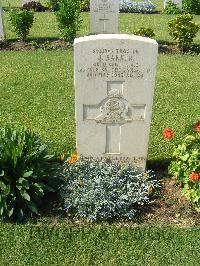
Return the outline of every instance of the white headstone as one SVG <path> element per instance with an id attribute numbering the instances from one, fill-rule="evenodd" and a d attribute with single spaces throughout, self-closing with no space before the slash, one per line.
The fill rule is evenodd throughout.
<path id="1" fill-rule="evenodd" d="M 90 32 L 94 34 L 104 33 L 118 33 L 118 29 L 119 11 L 119 1 L 115 0 L 91 0 L 90 3 Z"/>
<path id="2" fill-rule="evenodd" d="M 0 2 L 0 40 L 3 39 L 4 39 L 5 35 L 4 26 L 3 15 L 3 11 L 1 3 L 1 0 Z"/>
<path id="3" fill-rule="evenodd" d="M 165 9 L 169 1 L 170 1 L 177 5 L 177 8 L 178 6 L 181 10 L 182 6 L 182 0 L 164 0 L 164 9 Z"/>
<path id="4" fill-rule="evenodd" d="M 34 1 L 35 2 L 39 2 L 39 0 L 22 0 L 22 6 L 27 3 Z"/>
<path id="5" fill-rule="evenodd" d="M 78 154 L 88 157 L 92 156 L 97 158 L 110 157 L 114 159 L 125 158 L 129 159 L 144 170 L 146 163 L 153 100 L 158 48 L 157 42 L 148 38 L 138 36 L 122 34 L 101 34 L 75 39 L 75 83 L 76 105 L 76 124 L 77 150 Z"/>

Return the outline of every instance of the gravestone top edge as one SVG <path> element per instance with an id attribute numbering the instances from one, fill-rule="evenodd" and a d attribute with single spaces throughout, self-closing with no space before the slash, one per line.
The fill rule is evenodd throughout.
<path id="1" fill-rule="evenodd" d="M 135 35 L 123 34 L 100 34 L 96 35 L 93 35 L 76 38 L 74 41 L 74 45 L 78 44 L 79 43 L 90 41 L 103 40 L 130 40 L 147 43 L 153 44 L 158 46 L 158 44 L 156 40 L 149 38 Z"/>

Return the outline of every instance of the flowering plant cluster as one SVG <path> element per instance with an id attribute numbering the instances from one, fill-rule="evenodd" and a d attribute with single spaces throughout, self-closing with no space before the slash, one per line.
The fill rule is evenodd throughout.
<path id="1" fill-rule="evenodd" d="M 169 172 L 176 178 L 180 181 L 182 187 L 182 191 L 188 200 L 195 203 L 196 207 L 200 209 L 200 121 L 195 123 L 190 133 L 186 135 L 178 146 L 174 151 L 173 156 L 174 157 L 169 167 Z M 166 137 L 169 139 L 171 135 L 167 133 Z"/>
<path id="2" fill-rule="evenodd" d="M 162 133 L 165 139 L 166 138 L 168 140 L 169 140 L 173 137 L 174 133 L 172 129 L 171 128 L 167 128 L 165 129 L 164 129 Z"/>
<path id="3" fill-rule="evenodd" d="M 143 173 L 131 164 L 113 163 L 108 159 L 103 159 L 99 160 L 91 158 L 80 158 L 76 155 L 72 155 L 66 162 L 64 166 L 64 176 L 65 180 L 60 190 L 60 193 L 62 201 L 62 209 L 68 213 L 70 213 L 80 218 L 83 218 L 93 222 L 95 221 L 110 220 L 118 218 L 133 219 L 141 208 L 151 202 L 150 197 L 155 188 L 159 187 L 159 182 L 154 177 L 153 173 L 150 171 Z"/>
<path id="4" fill-rule="evenodd" d="M 154 13 L 155 11 L 155 6 L 151 1 L 147 0 L 148 1 L 135 2 L 131 0 L 120 0 L 120 12 L 131 13 Z"/>

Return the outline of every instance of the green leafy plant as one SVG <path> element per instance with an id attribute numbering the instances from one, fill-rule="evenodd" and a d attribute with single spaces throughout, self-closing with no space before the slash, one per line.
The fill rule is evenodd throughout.
<path id="1" fill-rule="evenodd" d="M 184 12 L 192 14 L 200 15 L 200 0 L 184 0 L 183 3 L 183 7 L 182 7 Z"/>
<path id="2" fill-rule="evenodd" d="M 154 29 L 149 28 L 141 27 L 133 33 L 136 35 L 137 35 L 151 38 L 155 36 L 155 34 L 153 30 Z"/>
<path id="3" fill-rule="evenodd" d="M 159 186 L 158 182 L 154 177 L 153 173 L 149 171 L 145 173 L 141 173 L 141 171 L 132 165 L 127 163 L 114 163 L 107 159 L 98 160 L 91 158 L 80 158 L 76 155 L 74 155 L 68 159 L 64 167 L 64 176 L 65 180 L 60 190 L 61 200 L 62 198 L 62 209 L 68 213 L 70 213 L 80 218 L 84 218 L 93 222 L 125 218 L 126 219 L 133 219 L 144 206 L 150 204 L 150 196 L 153 190 Z"/>
<path id="4" fill-rule="evenodd" d="M 200 122 L 197 122 L 194 126 L 192 131 L 187 134 L 186 135 L 178 146 L 174 151 L 173 156 L 174 158 L 169 167 L 169 171 L 181 184 L 183 193 L 186 197 L 190 201 L 195 203 L 200 210 Z"/>
<path id="5" fill-rule="evenodd" d="M 37 213 L 40 205 L 45 194 L 49 191 L 53 191 L 51 187 L 51 181 L 54 176 L 54 174 L 57 175 L 57 166 L 52 161 L 53 156 L 48 155 L 47 148 L 36 134 L 26 129 L 18 130 L 18 131 L 11 127 L 5 127 L 0 130 L 0 218 L 6 218 L 21 219 L 25 214 L 32 213 Z"/>
<path id="6" fill-rule="evenodd" d="M 27 37 L 32 26 L 34 21 L 34 13 L 33 11 L 21 10 L 11 10 L 9 13 L 9 19 L 12 29 L 17 35 L 19 37 L 23 40 Z"/>
<path id="7" fill-rule="evenodd" d="M 79 0 L 60 0 L 59 3 L 59 9 L 56 13 L 57 20 L 59 29 L 63 38 L 64 39 L 70 43 L 72 43 L 74 40 L 82 22 L 80 14 L 80 4 Z"/>
<path id="8" fill-rule="evenodd" d="M 169 27 L 169 33 L 176 42 L 178 47 L 182 48 L 183 50 L 184 51 L 185 51 L 192 46 L 193 40 L 197 33 L 199 29 L 200 28 L 198 24 L 192 21 L 193 20 L 193 16 L 189 14 L 178 15 L 175 19 L 169 21 L 168 23 Z"/>
<path id="9" fill-rule="evenodd" d="M 80 7 L 82 12 L 86 12 L 90 11 L 90 0 L 81 0 L 80 3 Z"/>
<path id="10" fill-rule="evenodd" d="M 182 13 L 182 11 L 174 2 L 170 1 L 169 0 L 166 4 L 166 6 L 164 10 L 163 11 L 164 14 L 178 14 Z"/>

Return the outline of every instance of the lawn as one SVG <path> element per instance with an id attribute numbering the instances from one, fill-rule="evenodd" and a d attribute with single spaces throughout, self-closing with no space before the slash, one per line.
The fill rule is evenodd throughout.
<path id="1" fill-rule="evenodd" d="M 1 75 L 0 84 L 1 89 L 0 94 L 0 125 L 10 124 L 23 125 L 28 127 L 39 133 L 48 144 L 52 152 L 59 153 L 66 151 L 75 150 L 75 132 L 74 109 L 73 68 L 73 50 L 61 51 L 47 51 L 39 50 L 34 52 L 30 51 L 24 51 L 0 52 L 0 61 L 4 63 L 0 65 L 0 71 Z M 199 103 L 198 99 L 200 95 L 199 87 L 199 75 L 200 61 L 198 56 L 186 55 L 159 55 L 158 62 L 152 125 L 151 130 L 149 152 L 149 160 L 163 160 L 171 156 L 174 145 L 182 136 L 182 132 L 184 128 L 188 123 L 192 123 L 198 119 Z M 166 127 L 170 127 L 174 129 L 175 133 L 175 137 L 173 141 L 169 143 L 163 139 L 161 132 Z"/>
<path id="2" fill-rule="evenodd" d="M 198 266 L 200 257 L 200 232 L 199 228 L 188 229 L 178 228 L 158 228 L 152 227 L 142 228 L 118 228 L 110 226 L 87 226 L 73 227 L 62 225 L 19 225 L 14 225 L 2 224 L 0 227 L 0 239 L 1 243 L 0 252 L 0 261 L 1 265 L 12 265 L 19 266 L 24 265 L 28 266 L 37 265 L 93 265 L 117 266 L 124 265 L 166 266 L 170 265 L 183 266 Z"/>
<path id="3" fill-rule="evenodd" d="M 60 220 L 54 217 L 52 222 L 43 217 L 34 224 L 30 221 L 25 224 L 18 225 L 5 223 L 0 224 L 0 265 L 119 265 L 133 265 L 158 266 L 162 265 L 193 266 L 199 265 L 200 253 L 200 231 L 198 227 L 186 228 L 144 227 L 146 226 L 132 227 L 123 224 L 124 228 L 112 225 L 81 225 Z M 66 50 L 57 50 L 47 51 L 40 49 L 33 51 L 0 51 L 0 127 L 9 124 L 19 127 L 25 126 L 40 134 L 42 138 L 48 145 L 51 152 L 58 154 L 75 150 L 75 123 L 73 75 L 73 48 Z M 164 161 L 172 156 L 172 152 L 174 147 L 182 137 L 185 126 L 199 120 L 199 101 L 200 97 L 199 78 L 200 61 L 198 55 L 164 54 L 159 54 L 158 61 L 152 122 L 148 155 L 149 167 L 162 166 Z M 167 21 L 175 16 L 161 15 L 120 14 L 120 33 L 131 33 L 141 26 L 151 27 L 155 30 L 157 41 L 172 42 L 171 38 L 167 32 Z M 36 13 L 36 20 L 30 34 L 30 39 L 57 39 L 59 36 L 54 13 Z M 78 35 L 82 36 L 89 33 L 89 17 L 87 13 L 83 13 L 83 25 Z M 175 133 L 174 138 L 169 142 L 162 137 L 162 130 L 166 127 L 171 127 Z M 13 40 L 17 37 L 8 27 L 8 15 L 6 12 L 6 31 L 8 40 Z M 200 31 L 195 41 L 196 44 L 200 45 Z M 19 5 L 19 1 L 12 0 L 12 6 Z M 195 16 L 195 20 L 200 23 L 200 16 Z M 4 0 L 4 6 L 10 1 Z"/>
<path id="4" fill-rule="evenodd" d="M 155 33 L 155 39 L 159 41 L 166 42 L 171 42 L 173 41 L 171 37 L 168 33 L 168 27 L 167 22 L 175 17 L 175 15 L 169 15 L 161 14 L 163 15 L 155 14 L 120 14 L 119 29 L 121 33 L 133 34 L 133 32 L 141 27 L 149 27 L 153 29 Z M 30 32 L 30 39 L 44 39 L 59 38 L 59 31 L 57 27 L 56 19 L 54 13 L 50 12 L 43 13 L 35 13 L 35 22 Z M 83 36 L 89 34 L 89 13 L 82 13 L 83 23 L 78 36 Z M 8 39 L 15 39 L 18 37 L 11 30 L 8 21 L 8 14 L 6 11 L 6 19 L 5 23 L 6 27 L 6 35 Z M 200 30 L 195 39 L 195 44 L 200 44 Z M 200 24 L 200 16 L 194 16 L 194 21 Z"/>

